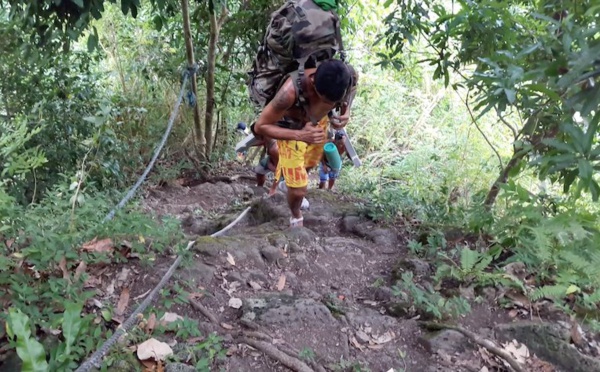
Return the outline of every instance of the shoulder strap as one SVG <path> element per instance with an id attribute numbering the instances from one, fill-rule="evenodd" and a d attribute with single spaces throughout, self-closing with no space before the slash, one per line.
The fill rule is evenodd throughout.
<path id="1" fill-rule="evenodd" d="M 297 104 L 304 112 L 304 113 L 315 126 L 318 125 L 319 120 L 313 117 L 310 113 L 307 100 L 305 96 L 302 88 L 302 84 L 305 78 L 304 71 L 304 61 L 301 61 L 298 70 L 290 73 L 289 75 L 292 80 L 296 92 L 297 100 Z"/>

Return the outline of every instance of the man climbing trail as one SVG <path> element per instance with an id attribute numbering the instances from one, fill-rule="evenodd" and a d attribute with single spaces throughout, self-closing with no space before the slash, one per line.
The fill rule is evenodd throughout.
<path id="1" fill-rule="evenodd" d="M 278 140 L 279 160 L 276 170 L 274 188 L 281 175 L 285 180 L 288 191 L 288 202 L 291 212 L 290 227 L 303 226 L 303 219 L 301 211 L 301 205 L 307 190 L 308 181 L 307 170 L 317 165 L 322 156 L 326 137 L 328 115 L 345 97 L 351 85 L 351 76 L 350 71 L 344 62 L 334 59 L 330 59 L 323 62 L 316 68 L 310 68 L 305 70 L 304 78 L 300 80 L 300 86 L 296 87 L 293 75 L 287 78 L 273 99 L 267 104 L 254 125 L 254 130 L 257 135 Z M 298 105 L 300 88 L 304 94 L 306 105 Z M 337 124 L 332 122 L 333 129 L 340 129 L 346 124 L 341 122 Z M 314 118 L 320 118 L 316 126 Z"/>

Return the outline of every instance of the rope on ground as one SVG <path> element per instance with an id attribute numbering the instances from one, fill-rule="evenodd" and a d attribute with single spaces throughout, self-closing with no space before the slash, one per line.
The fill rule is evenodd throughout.
<path id="1" fill-rule="evenodd" d="M 195 73 L 195 70 L 189 69 L 184 73 L 184 77 L 181 86 L 180 92 L 174 108 L 171 114 L 166 131 L 165 132 L 161 141 L 157 147 L 151 160 L 143 173 L 134 185 L 117 205 L 108 213 L 104 219 L 104 222 L 111 220 L 114 216 L 116 212 L 120 209 L 132 198 L 139 187 L 143 183 L 158 157 L 168 138 L 173 127 L 175 119 L 177 116 L 184 94 L 186 84 L 191 73 Z"/>
<path id="2" fill-rule="evenodd" d="M 161 289 L 169 280 L 182 260 L 184 255 L 179 255 L 170 267 L 157 285 L 129 317 L 103 345 L 76 370 L 76 372 L 87 372 L 93 367 L 100 368 L 99 363 L 108 351 L 117 340 L 126 333 L 129 328 L 134 324 L 137 319 L 137 315 L 143 312 L 154 299 Z M 212 237 L 216 237 L 221 236 L 242 220 L 252 207 L 247 207 L 239 216 L 224 228 L 210 235 Z M 189 250 L 195 243 L 195 241 L 190 241 L 185 250 Z"/>

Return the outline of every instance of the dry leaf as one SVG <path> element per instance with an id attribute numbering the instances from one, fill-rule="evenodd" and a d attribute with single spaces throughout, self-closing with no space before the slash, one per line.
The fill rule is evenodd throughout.
<path id="1" fill-rule="evenodd" d="M 249 281 L 249 284 L 253 289 L 258 290 L 262 289 L 262 287 L 258 283 L 253 281 Z"/>
<path id="2" fill-rule="evenodd" d="M 509 311 L 508 315 L 512 318 L 514 318 L 518 316 L 519 312 L 519 310 L 515 309 L 511 309 L 513 310 Z"/>
<path id="3" fill-rule="evenodd" d="M 98 286 L 101 284 L 101 280 L 97 277 L 93 276 L 89 276 L 86 280 L 84 284 L 84 288 L 93 288 Z M 113 287 L 113 291 L 114 293 L 114 289 Z"/>
<path id="4" fill-rule="evenodd" d="M 96 237 L 94 239 L 82 245 L 82 250 L 89 252 L 99 252 L 112 253 L 114 245 L 110 238 L 103 239 L 98 241 Z"/>
<path id="5" fill-rule="evenodd" d="M 118 274 L 116 279 L 117 281 L 117 287 L 119 287 L 123 285 L 127 280 L 130 272 L 131 272 L 131 270 L 127 268 L 123 268 L 119 274 Z"/>
<path id="6" fill-rule="evenodd" d="M 577 346 L 581 347 L 585 344 L 581 329 L 576 320 L 571 320 L 570 334 L 572 342 Z"/>
<path id="7" fill-rule="evenodd" d="M 59 263 L 59 267 L 61 270 L 63 275 L 63 279 L 67 280 L 70 284 L 70 276 L 67 269 L 66 264 L 67 266 L 66 258 L 64 257 L 62 257 Z"/>
<path id="8" fill-rule="evenodd" d="M 479 372 L 489 372 L 488 368 L 485 366 L 481 368 Z"/>
<path id="9" fill-rule="evenodd" d="M 503 345 L 505 351 L 512 355 L 518 363 L 524 364 L 529 357 L 530 356 L 529 351 L 526 345 L 522 344 L 519 347 L 519 343 L 515 340 L 511 341 L 513 342 L 509 342 Z"/>
<path id="10" fill-rule="evenodd" d="M 225 323 L 220 323 L 221 327 L 225 328 L 223 329 L 232 330 L 233 328 L 234 327 L 229 324 Z"/>
<path id="11" fill-rule="evenodd" d="M 97 308 L 102 309 L 104 307 L 102 303 L 98 300 L 94 298 L 93 300 L 92 298 L 92 301 L 96 307 L 99 307 Z"/>
<path id="12" fill-rule="evenodd" d="M 185 319 L 183 317 L 175 313 L 166 312 L 161 318 L 160 320 L 160 324 L 164 326 L 169 325 L 167 324 L 173 323 L 177 321 Z"/>
<path id="13" fill-rule="evenodd" d="M 5 241 L 5 244 L 8 249 L 10 249 L 13 244 L 14 244 L 15 240 L 14 239 L 10 239 Z"/>
<path id="14" fill-rule="evenodd" d="M 151 313 L 147 321 L 147 323 L 145 329 L 146 333 L 151 334 L 155 328 L 156 326 L 156 317 L 155 313 Z"/>
<path id="15" fill-rule="evenodd" d="M 349 340 L 352 345 L 353 346 L 361 351 L 365 350 L 364 349 L 363 346 L 359 343 L 353 335 L 350 335 L 349 338 Z"/>
<path id="16" fill-rule="evenodd" d="M 164 360 L 169 356 L 173 354 L 173 350 L 171 348 L 167 343 L 161 342 L 153 338 L 151 338 L 137 346 L 137 354 L 138 358 L 142 361 L 147 360 L 152 358 L 157 361 Z"/>
<path id="17" fill-rule="evenodd" d="M 81 261 L 75 271 L 74 279 L 76 280 L 80 280 L 79 279 L 83 273 L 85 273 L 87 266 L 85 262 L 83 261 Z"/>
<path id="18" fill-rule="evenodd" d="M 283 274 L 282 274 L 279 279 L 276 287 L 278 291 L 282 291 L 284 289 L 286 282 L 286 276 Z"/>
<path id="19" fill-rule="evenodd" d="M 514 290 L 510 290 L 505 293 L 505 297 L 510 298 L 508 299 L 512 300 L 514 305 L 528 309 L 531 307 L 531 302 L 528 297 L 522 294 L 517 292 Z"/>
<path id="20" fill-rule="evenodd" d="M 389 331 L 380 336 L 376 336 L 371 338 L 372 341 L 377 344 L 381 344 L 386 343 L 391 341 L 395 338 L 395 334 L 393 332 Z"/>
<path id="21" fill-rule="evenodd" d="M 193 292 L 195 293 L 191 293 L 188 297 L 192 299 L 196 300 L 200 299 L 204 297 L 204 293 Z"/>
<path id="22" fill-rule="evenodd" d="M 357 332 L 356 330 L 356 338 L 357 336 L 359 340 L 365 343 L 367 343 L 370 341 L 370 337 L 363 331 L 362 330 L 358 330 Z"/>
<path id="23" fill-rule="evenodd" d="M 122 322 L 122 318 L 124 314 L 128 304 L 130 296 L 129 290 L 128 288 L 124 288 L 121 293 L 115 312 L 113 319 L 114 319 L 120 323 Z"/>
<path id="24" fill-rule="evenodd" d="M 233 256 L 228 252 L 227 253 L 227 261 L 233 266 L 235 266 L 235 261 Z"/>
<path id="25" fill-rule="evenodd" d="M 232 297 L 227 304 L 231 307 L 235 309 L 238 309 L 242 307 L 242 303 L 243 304 L 241 299 Z"/>
<path id="26" fill-rule="evenodd" d="M 376 350 L 380 350 L 384 348 L 384 346 L 382 345 L 367 345 L 368 348 Z"/>

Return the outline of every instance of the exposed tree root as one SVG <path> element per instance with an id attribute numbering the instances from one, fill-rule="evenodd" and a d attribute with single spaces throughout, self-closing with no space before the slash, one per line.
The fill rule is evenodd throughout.
<path id="1" fill-rule="evenodd" d="M 456 331 L 462 334 L 477 344 L 485 348 L 490 352 L 503 359 L 517 372 L 525 372 L 526 370 L 508 353 L 500 348 L 492 341 L 484 338 L 470 331 L 459 326 L 429 322 L 420 322 L 421 325 L 430 330 L 439 330 L 448 329 Z"/>
<path id="2" fill-rule="evenodd" d="M 316 372 L 305 363 L 299 359 L 291 356 L 280 350 L 273 345 L 266 342 L 253 339 L 246 337 L 240 337 L 235 340 L 238 342 L 246 344 L 262 352 L 271 358 L 276 360 L 287 367 L 297 372 Z"/>
<path id="3" fill-rule="evenodd" d="M 251 322 L 243 322 L 244 326 L 253 329 L 252 331 L 243 331 L 241 330 L 233 331 L 225 329 L 222 333 L 232 334 L 236 338 L 236 342 L 243 343 L 255 348 L 272 358 L 295 371 L 302 372 L 325 372 L 324 367 L 313 361 L 309 362 L 310 367 L 300 359 L 299 352 L 289 345 L 282 345 L 278 347 L 272 344 L 273 337 L 260 331 L 258 324 Z M 198 311 L 212 323 L 224 328 L 216 316 L 200 303 L 188 297 L 189 304 Z"/>
<path id="4" fill-rule="evenodd" d="M 215 315 L 214 315 L 200 303 L 190 298 L 188 298 L 188 300 L 190 304 L 194 309 L 198 311 L 209 320 L 213 324 L 221 326 L 220 323 Z"/>

